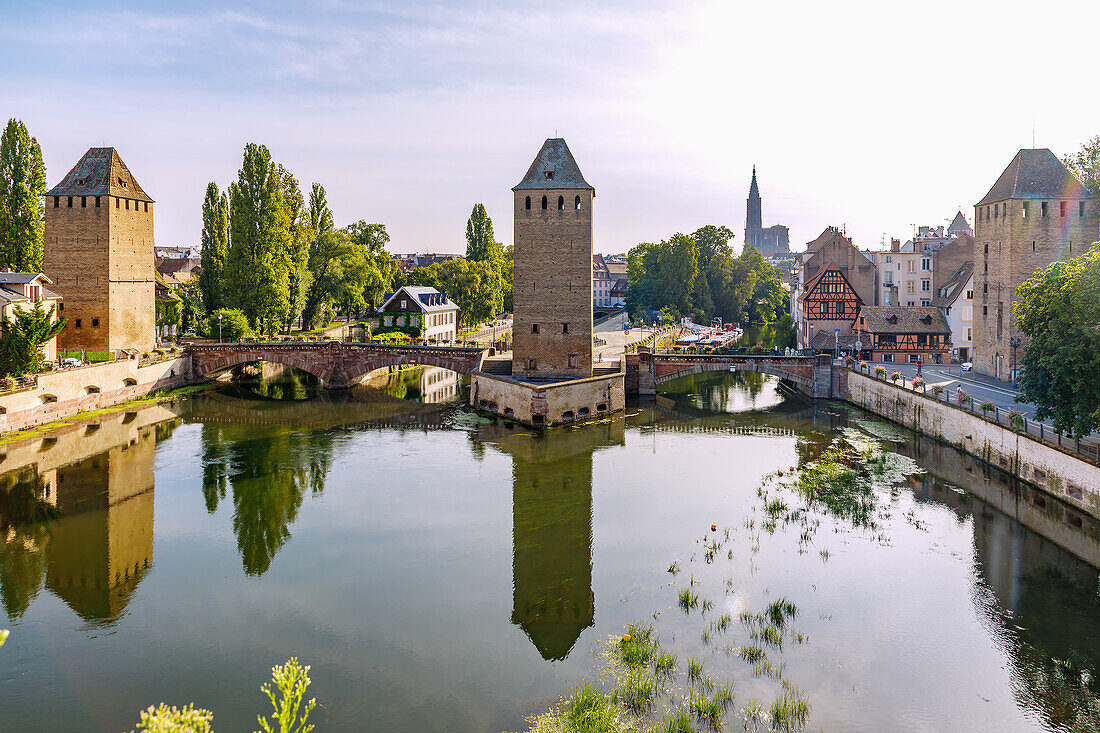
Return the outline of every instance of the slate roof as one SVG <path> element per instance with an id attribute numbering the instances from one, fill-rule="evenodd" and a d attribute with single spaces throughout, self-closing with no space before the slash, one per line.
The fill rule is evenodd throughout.
<path id="1" fill-rule="evenodd" d="M 931 305 L 942 308 L 951 307 L 961 294 L 972 277 L 974 272 L 974 262 L 965 260 L 956 270 L 951 277 L 940 289 L 941 294 L 931 301 Z"/>
<path id="2" fill-rule="evenodd" d="M 970 226 L 962 212 L 960 210 L 947 229 L 948 232 L 967 232 L 971 231 Z"/>
<path id="3" fill-rule="evenodd" d="M 23 285 L 39 280 L 41 284 L 40 300 L 62 300 L 61 296 L 44 286 L 53 282 L 42 273 L 32 273 L 0 272 L 0 300 L 6 303 L 21 302 L 27 302 L 31 300 L 21 292 L 21 288 L 14 288 L 8 286 Z"/>
<path id="4" fill-rule="evenodd" d="M 584 178 L 564 139 L 560 138 L 551 138 L 546 140 L 523 179 L 512 190 L 523 190 L 594 189 Z"/>
<path id="5" fill-rule="evenodd" d="M 831 351 L 835 349 L 837 345 L 837 339 L 839 339 L 839 348 L 843 350 L 851 350 L 855 348 L 855 343 L 858 338 L 858 334 L 851 331 L 843 331 L 837 336 L 832 329 L 817 331 L 811 340 L 811 348 L 816 351 Z"/>
<path id="6" fill-rule="evenodd" d="M 143 190 L 113 147 L 104 147 L 89 149 L 58 185 L 47 192 L 46 196 L 65 195 L 106 195 L 153 203 L 152 199 Z"/>
<path id="7" fill-rule="evenodd" d="M 37 279 L 41 279 L 45 284 L 52 284 L 53 281 L 42 273 L 4 272 L 0 272 L 0 284 L 25 284 L 33 282 Z"/>
<path id="8" fill-rule="evenodd" d="M 861 307 L 859 315 L 863 317 L 865 323 L 852 327 L 874 333 L 923 333 L 950 334 L 950 328 L 942 311 L 936 306 L 872 306 L 866 305 Z"/>
<path id="9" fill-rule="evenodd" d="M 625 278 L 618 278 L 612 287 L 610 293 L 611 296 L 620 296 L 625 297 L 628 290 L 628 280 Z"/>
<path id="10" fill-rule="evenodd" d="M 1090 197 L 1084 186 L 1049 149 L 1021 149 L 1016 155 L 994 185 L 977 206 L 1008 199 L 1085 199 Z"/>
<path id="11" fill-rule="evenodd" d="M 423 312 L 452 310 L 458 307 L 451 301 L 446 294 L 428 286 L 404 286 L 391 294 L 387 294 L 379 311 L 383 311 L 388 303 L 403 292 L 407 294 L 409 298 L 415 301 Z"/>

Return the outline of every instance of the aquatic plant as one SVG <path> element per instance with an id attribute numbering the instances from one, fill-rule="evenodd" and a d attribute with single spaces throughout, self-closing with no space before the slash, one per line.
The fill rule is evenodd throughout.
<path id="1" fill-rule="evenodd" d="M 315 697 L 304 702 L 304 696 L 311 682 L 308 675 L 311 666 L 301 666 L 296 657 L 292 657 L 283 665 L 275 665 L 272 669 L 272 681 L 262 685 L 261 690 L 269 699 L 274 709 L 272 722 L 261 716 L 256 716 L 264 733 L 307 733 L 315 727 L 308 723 L 309 716 L 316 704 Z M 276 724 L 277 728 L 273 727 L 272 723 Z M 271 684 L 275 685 L 274 691 Z"/>
<path id="2" fill-rule="evenodd" d="M 678 598 L 678 602 L 681 609 L 686 613 L 698 606 L 699 600 L 698 594 L 691 590 L 686 588 L 679 590 Z"/>
<path id="3" fill-rule="evenodd" d="M 615 657 L 628 668 L 634 669 L 646 666 L 658 655 L 659 643 L 654 633 L 652 624 L 642 624 L 638 622 L 632 622 L 626 626 L 626 632 L 615 648 Z"/>
<path id="4" fill-rule="evenodd" d="M 181 709 L 161 703 L 157 708 L 152 706 L 141 712 L 141 718 L 135 731 L 144 731 L 148 733 L 212 733 L 211 723 L 213 716 L 213 712 L 199 708 L 195 708 L 191 703 Z"/>
<path id="5" fill-rule="evenodd" d="M 809 464 L 799 473 L 796 490 L 813 505 L 823 506 L 829 513 L 848 520 L 858 526 L 874 527 L 875 498 L 871 487 L 860 481 L 857 472 L 846 464 L 843 456 L 837 449 L 829 449 L 817 460 Z"/>
<path id="6" fill-rule="evenodd" d="M 696 729 L 693 725 L 692 716 L 685 710 L 681 709 L 674 713 L 670 718 L 665 721 L 663 726 L 659 729 L 660 733 L 695 733 Z"/>
<path id="7" fill-rule="evenodd" d="M 703 671 L 704 670 L 702 661 L 696 657 L 693 656 L 688 658 L 687 668 L 690 681 L 697 684 L 702 681 Z"/>
<path id="8" fill-rule="evenodd" d="M 678 660 L 677 654 L 668 650 L 662 648 L 658 652 L 657 656 L 654 662 L 654 671 L 659 676 L 671 676 L 675 671 Z"/>
<path id="9" fill-rule="evenodd" d="M 797 607 L 792 602 L 783 597 L 779 597 L 765 608 L 765 614 L 776 626 L 783 627 L 789 619 L 793 619 L 798 614 Z"/>
<path id="10" fill-rule="evenodd" d="M 616 685 L 613 696 L 616 701 L 621 703 L 629 710 L 636 713 L 641 713 L 647 710 L 652 706 L 656 688 L 655 679 L 646 672 L 639 669 L 631 669 Z"/>
<path id="11" fill-rule="evenodd" d="M 681 564 L 678 560 L 674 560 L 669 566 L 667 572 L 675 576 L 680 572 L 681 568 Z"/>
<path id="12" fill-rule="evenodd" d="M 741 646 L 738 651 L 739 656 L 744 660 L 751 663 L 758 662 L 766 658 L 766 654 L 763 648 L 757 645 L 748 645 L 746 646 Z"/>
<path id="13" fill-rule="evenodd" d="M 810 706 L 806 700 L 796 688 L 787 687 L 773 702 L 770 711 L 770 723 L 773 730 L 782 731 L 789 731 L 800 730 L 804 727 Z"/>

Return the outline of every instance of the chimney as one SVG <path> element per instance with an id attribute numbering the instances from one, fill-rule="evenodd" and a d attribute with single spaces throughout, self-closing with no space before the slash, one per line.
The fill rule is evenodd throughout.
<path id="1" fill-rule="evenodd" d="M 890 252 L 900 252 L 900 248 L 901 244 L 900 239 L 891 238 L 891 247 Z"/>

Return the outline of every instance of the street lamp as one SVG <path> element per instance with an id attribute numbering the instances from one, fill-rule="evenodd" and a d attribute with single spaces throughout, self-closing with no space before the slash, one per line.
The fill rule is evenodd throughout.
<path id="1" fill-rule="evenodd" d="M 1017 380 L 1018 371 L 1017 366 L 1017 350 L 1021 343 L 1021 337 L 1010 337 L 1010 346 L 1012 349 L 1012 372 L 1011 374 L 1014 388 L 1017 386 Z"/>
<path id="2" fill-rule="evenodd" d="M 222 341 L 222 319 L 223 315 L 220 311 L 218 314 L 219 332 L 219 343 L 223 342 Z"/>

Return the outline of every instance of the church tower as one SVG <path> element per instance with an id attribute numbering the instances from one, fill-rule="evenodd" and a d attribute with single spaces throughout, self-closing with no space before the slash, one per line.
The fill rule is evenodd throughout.
<path id="1" fill-rule="evenodd" d="M 514 187 L 514 302 L 512 375 L 529 381 L 559 380 L 592 377 L 592 359 L 592 205 L 596 191 L 585 180 L 564 139 L 555 138 L 546 140 L 521 182 Z"/>
<path id="2" fill-rule="evenodd" d="M 745 245 L 751 245 L 759 250 L 763 243 L 761 202 L 754 165 L 747 205 L 744 241 Z"/>
<path id="3" fill-rule="evenodd" d="M 144 192 L 113 147 L 90 148 L 62 181 L 46 194 L 45 211 L 44 271 L 65 299 L 60 315 L 69 321 L 57 339 L 59 349 L 106 351 L 129 349 L 145 352 L 155 346 L 155 301 L 153 200 Z"/>

